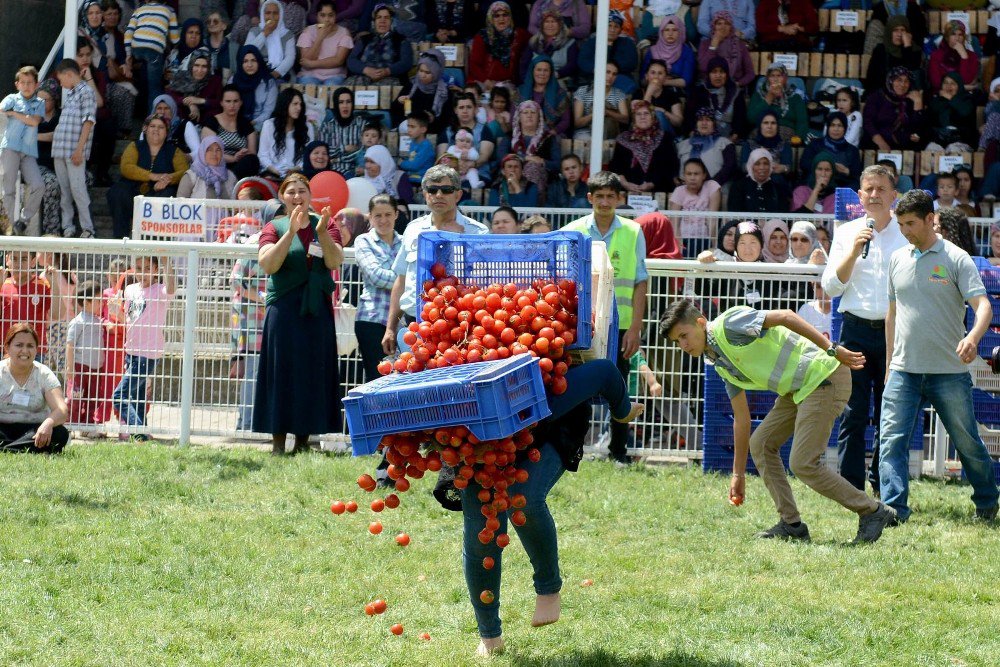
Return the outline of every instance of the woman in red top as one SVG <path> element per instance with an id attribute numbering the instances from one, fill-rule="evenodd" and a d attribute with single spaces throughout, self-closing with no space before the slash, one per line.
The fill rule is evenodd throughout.
<path id="1" fill-rule="evenodd" d="M 945 74 L 955 71 L 959 73 L 966 86 L 966 90 L 975 90 L 979 75 L 979 57 L 966 45 L 967 30 L 964 24 L 956 19 L 947 23 L 944 29 L 944 33 L 938 48 L 930 54 L 928 69 L 932 92 L 937 93 L 940 89 Z"/>
<path id="2" fill-rule="evenodd" d="M 513 25 L 510 6 L 505 2 L 499 0 L 490 5 L 486 18 L 486 25 L 473 39 L 469 57 L 468 82 L 481 84 L 485 90 L 491 90 L 496 83 L 514 81 L 515 73 L 519 72 L 519 60 L 529 38 L 526 31 Z"/>

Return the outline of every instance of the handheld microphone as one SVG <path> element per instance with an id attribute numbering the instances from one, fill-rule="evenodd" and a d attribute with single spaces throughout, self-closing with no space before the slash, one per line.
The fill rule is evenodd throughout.
<path id="1" fill-rule="evenodd" d="M 865 244 L 861 255 L 862 259 L 867 258 L 870 248 L 871 240 L 869 239 Z M 874 229 L 874 220 L 869 217 L 866 222 L 867 229 Z"/>

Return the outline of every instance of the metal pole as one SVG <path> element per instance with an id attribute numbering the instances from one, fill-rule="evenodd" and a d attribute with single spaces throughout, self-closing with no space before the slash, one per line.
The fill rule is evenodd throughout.
<path id="1" fill-rule="evenodd" d="M 591 127 L 590 173 L 596 173 L 602 169 L 605 110 L 606 106 L 606 79 L 609 0 L 598 0 L 596 18 L 595 52 L 593 80 L 593 117 Z"/>
<path id="2" fill-rule="evenodd" d="M 76 54 L 77 35 L 78 25 L 78 13 L 79 7 L 78 0 L 66 0 L 65 5 L 65 13 L 63 35 L 63 56 L 70 59 L 74 58 Z"/>
<path id="3" fill-rule="evenodd" d="M 199 254 L 197 250 L 189 250 L 187 257 L 187 267 L 185 283 L 185 307 L 184 340 L 181 385 L 181 416 L 179 446 L 186 446 L 190 444 L 191 424 L 191 416 L 193 401 L 194 367 L 195 328 L 197 320 L 197 275 L 199 260 Z"/>
<path id="4" fill-rule="evenodd" d="M 939 416 L 935 413 L 934 433 L 933 442 L 933 473 L 935 477 L 943 477 L 945 473 L 945 466 L 949 445 L 949 440 L 947 432 Z"/>

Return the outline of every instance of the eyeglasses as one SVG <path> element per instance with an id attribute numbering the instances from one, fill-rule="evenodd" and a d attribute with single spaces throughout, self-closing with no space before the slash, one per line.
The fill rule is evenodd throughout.
<path id="1" fill-rule="evenodd" d="M 443 194 L 448 195 L 455 193 L 458 189 L 454 186 L 446 185 L 440 186 L 432 185 L 422 187 L 425 193 L 431 195 Z"/>

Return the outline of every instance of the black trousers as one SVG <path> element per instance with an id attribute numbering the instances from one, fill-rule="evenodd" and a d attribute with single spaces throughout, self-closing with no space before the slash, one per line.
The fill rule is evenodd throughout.
<path id="1" fill-rule="evenodd" d="M 628 424 L 611 420 L 610 429 L 609 455 L 614 461 L 627 462 L 626 452 L 630 428 Z M 627 386 L 629 381 L 630 367 L 630 360 L 622 354 L 621 345 L 626 331 L 620 330 L 619 335 L 616 364 Z"/>
<path id="2" fill-rule="evenodd" d="M 361 356 L 365 382 L 371 382 L 380 376 L 377 366 L 385 356 L 382 346 L 382 340 L 386 331 L 386 325 L 372 322 L 356 320 L 354 328 L 358 343 L 358 348 Z"/>
<path id="3" fill-rule="evenodd" d="M 35 453 L 60 453 L 69 441 L 69 431 L 62 425 L 54 427 L 50 442 L 46 448 L 35 447 L 34 436 L 41 423 L 0 423 L 0 452 Z"/>
<path id="4" fill-rule="evenodd" d="M 866 478 L 875 490 L 879 488 L 878 456 L 879 452 L 879 428 L 882 397 L 886 370 L 885 359 L 886 351 L 884 321 L 869 321 L 845 313 L 840 344 L 852 351 L 864 353 L 866 362 L 861 370 L 852 370 L 852 394 L 842 417 L 838 443 L 840 475 L 857 488 L 864 491 Z M 866 475 L 866 430 L 871 423 L 874 428 L 874 447 L 872 463 Z"/>

